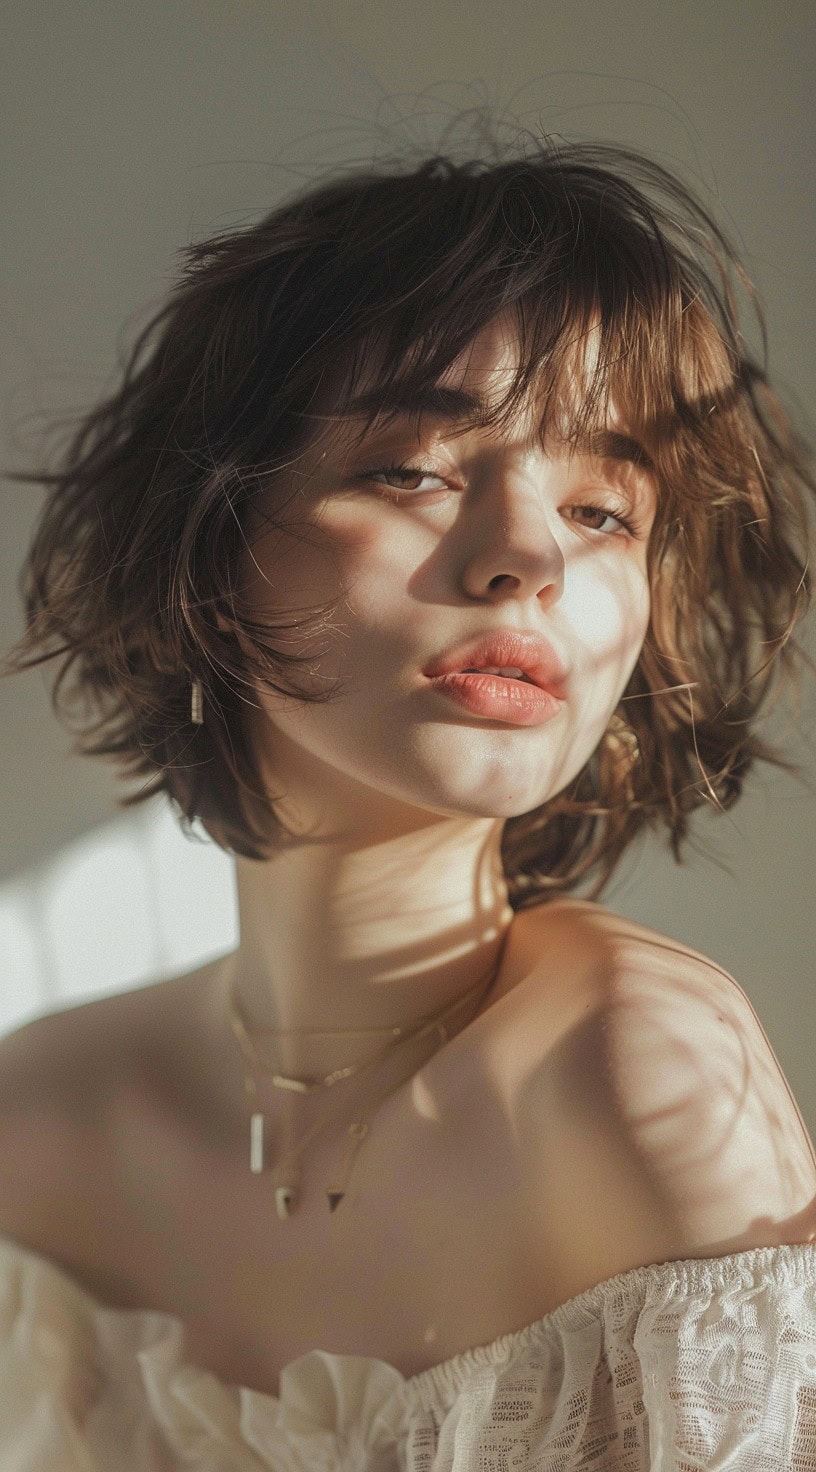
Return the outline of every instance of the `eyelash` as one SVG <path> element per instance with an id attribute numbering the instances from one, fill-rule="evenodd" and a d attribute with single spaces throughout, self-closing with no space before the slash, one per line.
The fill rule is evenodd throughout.
<path id="1" fill-rule="evenodd" d="M 395 463 L 377 467 L 361 473 L 360 479 L 368 481 L 376 481 L 381 477 L 406 478 L 432 476 L 438 479 L 443 479 L 435 470 L 425 467 L 401 463 Z M 607 506 L 597 506 L 590 503 L 580 503 L 582 509 L 602 512 L 616 520 L 623 526 L 631 537 L 639 537 L 639 525 L 627 508 L 619 503 L 615 503 L 614 509 Z M 590 527 L 586 530 L 597 531 L 601 529 Z M 394 486 L 387 489 L 395 490 Z"/>

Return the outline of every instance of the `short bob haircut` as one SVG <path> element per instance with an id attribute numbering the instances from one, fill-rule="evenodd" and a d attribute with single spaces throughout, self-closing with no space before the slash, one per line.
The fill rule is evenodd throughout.
<path id="1" fill-rule="evenodd" d="M 218 845 L 251 859 L 264 859 L 292 837 L 262 784 L 241 714 L 261 686 L 306 702 L 330 700 L 335 692 L 297 681 L 305 666 L 275 635 L 327 627 L 327 607 L 308 609 L 298 625 L 259 623 L 241 603 L 239 571 L 251 508 L 263 493 L 267 525 L 284 527 L 289 471 L 314 434 L 320 385 L 342 381 L 328 418 L 340 414 L 374 360 L 384 406 L 395 389 L 423 392 L 499 313 L 518 324 L 519 369 L 489 418 L 497 422 L 535 394 L 542 425 L 570 442 L 607 421 L 610 399 L 655 477 L 659 504 L 647 551 L 652 613 L 642 653 L 603 738 L 579 776 L 543 806 L 504 823 L 502 855 L 512 907 L 522 909 L 591 877 L 599 895 L 628 844 L 646 825 L 666 824 L 676 860 L 694 808 L 733 805 L 756 758 L 796 770 L 756 734 L 756 720 L 778 673 L 806 656 L 791 634 L 811 602 L 807 555 L 813 460 L 767 380 L 765 324 L 755 291 L 726 235 L 681 179 L 636 150 L 528 136 L 517 156 L 459 160 L 447 155 L 333 172 L 257 222 L 185 247 L 178 279 L 129 352 L 115 391 L 71 426 L 57 464 L 13 476 L 48 488 L 21 582 L 28 628 L 9 661 L 15 670 L 59 658 L 52 698 L 57 714 L 83 706 L 75 751 L 115 759 L 123 775 L 149 779 L 120 801 L 123 808 L 163 791 L 176 803 L 186 832 L 197 818 Z M 741 292 L 761 330 L 761 353 L 753 357 L 739 324 Z M 190 723 L 191 679 L 203 682 L 205 724 Z"/>

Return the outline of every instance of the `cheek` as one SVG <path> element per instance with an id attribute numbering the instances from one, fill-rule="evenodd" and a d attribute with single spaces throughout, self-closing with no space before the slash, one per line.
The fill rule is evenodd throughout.
<path id="1" fill-rule="evenodd" d="M 613 691 L 625 684 L 637 660 L 648 627 L 650 606 L 649 590 L 645 571 L 630 564 L 622 577 L 615 568 L 589 570 L 565 589 L 561 610 L 569 625 L 573 638 L 576 665 L 591 670 Z"/>
<path id="2" fill-rule="evenodd" d="M 360 524 L 324 525 L 311 515 L 299 525 L 258 533 L 243 556 L 241 564 L 241 591 L 248 605 L 253 608 L 301 609 L 307 617 L 309 606 L 319 606 L 354 581 L 355 572 L 369 563 L 373 538 Z"/>

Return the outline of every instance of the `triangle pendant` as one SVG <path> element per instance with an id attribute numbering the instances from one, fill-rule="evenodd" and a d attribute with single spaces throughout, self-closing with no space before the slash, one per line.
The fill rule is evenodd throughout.
<path id="1" fill-rule="evenodd" d="M 342 1191 L 337 1191 L 327 1190 L 326 1194 L 328 1198 L 330 1211 L 333 1212 L 342 1200 L 345 1193 Z"/>
<path id="2" fill-rule="evenodd" d="M 278 1187 L 275 1192 L 276 1210 L 280 1219 L 287 1219 L 291 1214 L 291 1204 L 293 1200 L 293 1192 L 290 1188 L 284 1187 Z"/>

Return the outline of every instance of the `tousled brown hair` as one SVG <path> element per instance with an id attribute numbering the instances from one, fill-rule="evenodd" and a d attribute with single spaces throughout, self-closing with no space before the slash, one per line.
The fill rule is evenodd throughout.
<path id="1" fill-rule="evenodd" d="M 809 605 L 809 493 L 816 491 L 809 452 L 768 383 L 762 308 L 732 246 L 712 216 L 678 177 L 632 149 L 529 138 L 521 155 L 459 161 L 439 154 L 414 164 L 352 171 L 310 188 L 254 224 L 187 246 L 176 284 L 134 343 L 116 390 L 74 425 L 56 466 L 13 475 L 48 491 L 22 576 L 28 631 L 5 665 L 13 670 L 59 658 L 53 700 L 59 715 L 84 707 L 77 750 L 114 759 L 125 776 L 148 778 L 122 805 L 168 793 L 188 825 L 197 817 L 221 846 L 257 860 L 289 834 L 262 786 L 241 716 L 255 683 L 311 703 L 334 695 L 297 680 L 304 663 L 281 646 L 294 625 L 259 623 L 241 606 L 238 577 L 249 510 L 284 474 L 308 439 L 316 396 L 342 365 L 349 395 L 376 350 L 381 388 L 431 386 L 488 322 L 510 312 L 518 327 L 519 368 L 491 418 L 507 416 L 533 391 L 567 440 L 606 420 L 610 400 L 649 458 L 658 486 L 658 509 L 648 549 L 652 612 L 644 648 L 605 736 L 579 776 L 540 809 L 506 820 L 502 849 L 511 902 L 517 910 L 593 875 L 598 895 L 633 837 L 647 825 L 666 823 L 676 859 L 693 810 L 706 802 L 725 809 L 733 805 L 756 758 L 793 768 L 756 734 L 756 721 L 778 675 L 804 654 L 791 633 Z M 739 296 L 746 296 L 762 332 L 762 352 L 754 356 L 743 335 Z M 595 327 L 600 348 L 584 365 L 580 395 L 574 395 L 575 348 Z M 205 686 L 205 724 L 190 723 L 190 678 Z M 296 629 L 324 623 L 329 605 L 308 611 Z"/>

